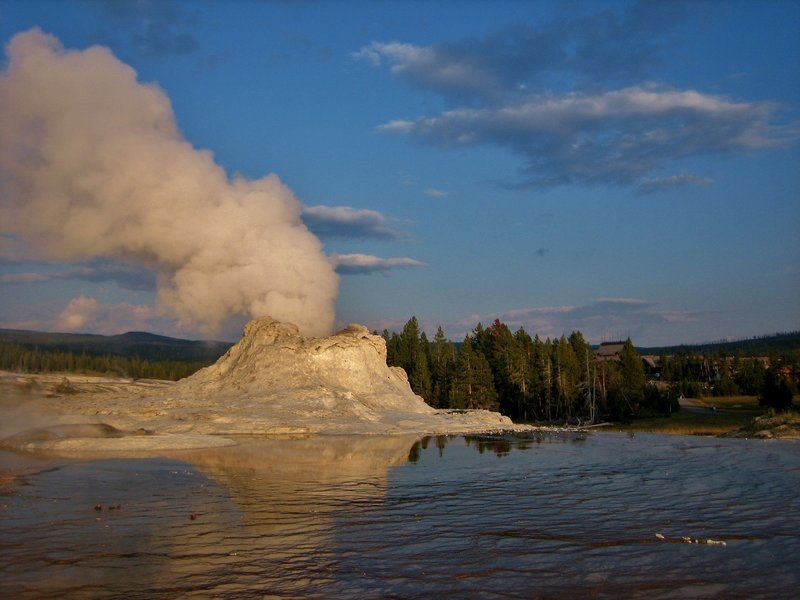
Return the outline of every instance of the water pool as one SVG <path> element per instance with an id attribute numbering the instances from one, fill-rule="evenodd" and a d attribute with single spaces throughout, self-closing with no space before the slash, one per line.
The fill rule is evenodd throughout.
<path id="1" fill-rule="evenodd" d="M 0 596 L 12 598 L 175 598 L 180 597 L 463 598 L 788 598 L 800 585 L 800 443 L 618 433 L 536 433 L 510 436 L 440 437 L 315 437 L 300 439 L 247 439 L 235 447 L 173 453 L 165 457 L 82 459 L 39 458 L 0 453 L 0 554 Z"/>

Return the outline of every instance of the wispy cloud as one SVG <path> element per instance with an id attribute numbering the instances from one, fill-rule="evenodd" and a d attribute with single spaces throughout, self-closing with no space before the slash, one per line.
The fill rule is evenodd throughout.
<path id="1" fill-rule="evenodd" d="M 484 36 L 426 46 L 420 46 L 396 41 L 388 43 L 374 41 L 353 54 L 354 58 L 366 60 L 376 68 L 388 63 L 392 73 L 409 81 L 417 87 L 438 92 L 453 104 L 495 102 L 509 99 L 531 88 L 555 88 L 566 85 L 577 87 L 641 80 L 652 66 L 661 60 L 663 43 L 670 30 L 684 19 L 686 2 L 655 3 L 637 4 L 624 11 L 605 10 L 589 15 L 577 15 L 571 18 L 558 18 L 537 27 L 521 24 L 501 29 Z"/>
<path id="2" fill-rule="evenodd" d="M 641 194 L 648 194 L 676 187 L 695 186 L 706 186 L 713 183 L 712 179 L 691 174 L 684 173 L 666 177 L 643 180 L 638 186 L 637 191 Z"/>
<path id="3" fill-rule="evenodd" d="M 446 191 L 434 188 L 427 188 L 424 192 L 425 195 L 436 198 L 442 198 L 447 196 L 449 194 Z"/>
<path id="4" fill-rule="evenodd" d="M 331 254 L 330 259 L 339 274 L 370 274 L 376 272 L 387 272 L 391 269 L 413 267 L 423 267 L 428 265 L 418 260 L 406 257 L 400 258 L 383 258 L 371 255 L 361 254 Z"/>
<path id="5" fill-rule="evenodd" d="M 97 283 L 108 282 L 115 282 L 123 289 L 138 291 L 150 291 L 156 289 L 156 277 L 154 273 L 144 268 L 106 261 L 93 261 L 93 262 L 77 266 L 61 271 L 54 271 L 42 272 L 32 271 L 0 275 L 0 282 L 7 285 L 18 284 L 43 283 L 51 281 L 72 280 L 79 280 Z"/>
<path id="6" fill-rule="evenodd" d="M 131 330 L 139 330 L 146 329 L 152 325 L 152 321 L 161 316 L 155 308 L 151 306 L 133 305 L 125 303 L 112 305 L 102 303 L 93 298 L 82 295 L 71 300 L 67 306 L 56 319 L 54 326 L 55 331 L 72 332 L 81 332 L 88 331 L 101 334 L 116 334 Z"/>
<path id="7" fill-rule="evenodd" d="M 90 333 L 104 335 L 115 335 L 131 331 L 147 331 L 184 339 L 207 339 L 207 332 L 196 322 L 190 319 L 175 319 L 155 306 L 127 303 L 104 303 L 90 296 L 82 294 L 69 300 L 62 310 L 54 315 L 34 317 L 16 321 L 8 320 L 0 322 L 0 328 L 73 333 Z M 238 340 L 245 322 L 240 318 L 232 318 L 214 339 Z"/>
<path id="8" fill-rule="evenodd" d="M 6 285 L 23 284 L 38 283 L 50 281 L 55 278 L 51 274 L 47 274 L 35 272 L 22 272 L 24 273 L 5 274 L 0 276 L 0 283 Z"/>
<path id="9" fill-rule="evenodd" d="M 601 184 L 638 185 L 644 193 L 672 185 L 692 185 L 711 181 L 699 175 L 656 179 L 652 175 L 684 157 L 720 155 L 788 145 L 800 139 L 800 123 L 784 117 L 776 104 L 760 101 L 738 101 L 692 89 L 678 89 L 652 81 L 652 70 L 664 60 L 671 32 L 685 20 L 688 10 L 714 10 L 713 6 L 682 2 L 637 2 L 621 10 L 609 9 L 589 14 L 558 18 L 537 27 L 523 25 L 499 30 L 483 37 L 424 46 L 398 42 L 373 42 L 352 55 L 376 67 L 388 65 L 392 73 L 419 88 L 439 93 L 450 108 L 439 114 L 386 122 L 378 127 L 379 131 L 408 135 L 441 147 L 491 145 L 506 148 L 522 158 L 520 180 L 501 183 L 507 187 L 538 188 L 572 184 L 585 185 Z"/>
<path id="10" fill-rule="evenodd" d="M 61 312 L 54 317 L 33 319 L 13 322 L 7 321 L 0 323 L 0 327 L 14 329 L 27 329 L 43 331 L 90 333 L 105 335 L 119 334 L 129 331 L 157 331 L 165 335 L 183 337 L 197 332 L 190 323 L 168 318 L 163 312 L 152 306 L 126 303 L 104 303 L 84 294 L 70 300 Z"/>
<path id="11" fill-rule="evenodd" d="M 186 6 L 171 0 L 138 0 L 134 2 L 122 2 L 115 0 L 99 0 L 106 12 L 120 24 L 124 25 L 123 30 L 129 33 L 129 40 L 136 52 L 147 58 L 163 58 L 168 56 L 191 53 L 199 46 L 192 31 L 196 20 L 194 15 L 186 12 Z"/>
<path id="12" fill-rule="evenodd" d="M 522 326 L 531 336 L 537 334 L 542 338 L 555 338 L 579 329 L 591 341 L 633 336 L 649 328 L 697 321 L 702 315 L 697 311 L 665 308 L 655 301 L 636 298 L 617 297 L 613 298 L 598 298 L 585 305 L 569 305 L 519 308 L 489 315 L 473 315 L 468 319 L 448 324 L 447 329 L 458 337 L 463 335 L 462 331 L 468 331 L 480 321 L 485 325 L 498 318 L 514 330 Z"/>
<path id="13" fill-rule="evenodd" d="M 367 61 L 375 68 L 388 64 L 392 73 L 420 88 L 437 92 L 453 105 L 506 104 L 526 95 L 529 90 L 544 89 L 565 91 L 606 86 L 623 86 L 646 79 L 651 69 L 661 63 L 672 31 L 684 21 L 690 8 L 694 14 L 705 9 L 696 2 L 637 2 L 621 10 L 607 9 L 590 13 L 559 17 L 535 26 L 520 24 L 504 28 L 482 36 L 424 46 L 395 41 L 387 43 L 374 41 L 353 54 L 354 58 Z"/>
<path id="14" fill-rule="evenodd" d="M 433 117 L 393 121 L 380 126 L 381 131 L 406 134 L 445 147 L 489 144 L 507 148 L 523 158 L 523 180 L 515 186 L 537 188 L 568 184 L 632 184 L 678 159 L 693 156 L 719 155 L 737 151 L 749 151 L 786 145 L 800 137 L 798 124 L 776 125 L 777 106 L 766 102 L 737 102 L 691 90 L 675 90 L 652 84 L 599 93 L 542 94 L 528 97 L 524 102 L 495 107 L 454 109 Z M 685 177 L 672 183 L 689 183 Z"/>
<path id="15" fill-rule="evenodd" d="M 302 210 L 302 217 L 304 222 L 312 232 L 321 237 L 370 238 L 390 240 L 400 239 L 406 237 L 403 233 L 393 228 L 388 218 L 378 211 L 366 209 L 357 209 L 347 206 L 338 206 L 334 207 L 322 205 L 315 206 L 304 206 Z"/>

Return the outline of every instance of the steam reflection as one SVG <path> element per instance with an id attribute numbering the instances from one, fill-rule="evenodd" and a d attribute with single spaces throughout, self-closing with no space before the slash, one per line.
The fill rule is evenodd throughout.
<path id="1" fill-rule="evenodd" d="M 39 460 L 2 453 L 2 471 L 10 475 L 0 479 L 3 517 L 0 550 L 6 558 L 0 572 L 2 596 L 16 598 L 54 596 L 65 593 L 77 597 L 115 596 L 148 598 L 165 592 L 217 594 L 270 593 L 298 595 L 311 584 L 321 586 L 336 575 L 335 534 L 337 518 L 372 508 L 386 496 L 388 469 L 404 464 L 417 437 L 394 436 L 316 437 L 301 439 L 244 439 L 235 447 L 173 452 L 168 459 L 113 459 L 86 461 Z"/>

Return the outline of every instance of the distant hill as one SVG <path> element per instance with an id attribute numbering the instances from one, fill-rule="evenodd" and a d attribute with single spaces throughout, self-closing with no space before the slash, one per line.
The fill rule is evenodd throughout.
<path id="1" fill-rule="evenodd" d="M 0 329 L 0 343 L 11 343 L 31 349 L 66 352 L 96 356 L 110 355 L 152 361 L 176 361 L 213 363 L 233 345 L 229 342 L 215 341 L 195 341 L 169 337 L 143 332 L 132 332 L 111 336 L 91 334 L 56 333 L 25 330 Z M 771 354 L 800 352 L 800 331 L 796 331 L 733 341 L 724 341 L 691 345 L 687 344 L 657 347 L 636 347 L 639 353 L 645 355 L 704 354 L 718 354 L 731 355 L 736 353 L 746 356 L 767 356 Z"/>
<path id="2" fill-rule="evenodd" d="M 683 353 L 692 354 L 717 354 L 732 355 L 737 353 L 744 356 L 767 356 L 774 354 L 800 352 L 800 331 L 776 334 L 733 341 L 722 341 L 710 343 L 656 347 L 637 347 L 637 351 L 641 354 L 656 355 L 671 355 Z"/>
<path id="3" fill-rule="evenodd" d="M 23 330 L 0 329 L 0 343 L 12 343 L 30 349 L 37 348 L 44 351 L 56 351 L 97 356 L 108 355 L 152 361 L 160 361 L 213 362 L 228 350 L 233 344 L 228 342 L 214 341 L 193 341 L 174 338 L 143 332 L 130 332 L 119 335 L 108 336 L 89 334 L 55 333 Z"/>

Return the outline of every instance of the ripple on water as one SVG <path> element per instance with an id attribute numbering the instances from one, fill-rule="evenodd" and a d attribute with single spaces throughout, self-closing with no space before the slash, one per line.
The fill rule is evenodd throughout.
<path id="1" fill-rule="evenodd" d="M 190 595 L 198 597 L 469 597 L 591 597 L 702 598 L 789 597 L 800 583 L 792 557 L 800 556 L 799 525 L 800 445 L 794 443 L 598 433 L 577 440 L 572 434 L 404 439 L 323 438 L 253 441 L 239 447 L 142 460 L 42 461 L 15 479 L 4 478 L 0 492 L 0 553 L 0 596 L 22 598 L 50 596 L 154 598 Z M 14 459 L 3 454 L 4 468 Z"/>

